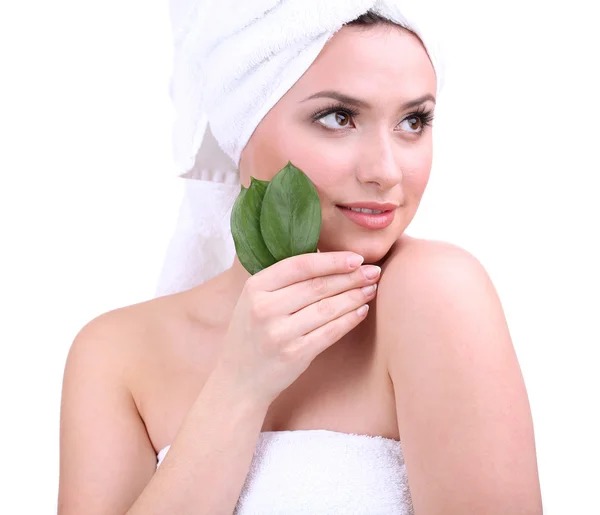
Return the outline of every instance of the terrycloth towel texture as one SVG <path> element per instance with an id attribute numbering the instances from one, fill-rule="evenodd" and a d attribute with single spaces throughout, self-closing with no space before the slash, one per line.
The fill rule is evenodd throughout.
<path id="1" fill-rule="evenodd" d="M 330 38 L 346 23 L 371 10 L 411 30 L 421 38 L 436 71 L 438 94 L 443 84 L 442 60 L 437 42 L 437 31 L 432 24 L 436 16 L 431 3 L 423 0 L 171 0 L 171 18 L 174 36 L 173 70 L 171 80 L 171 95 L 175 111 L 173 146 L 176 174 L 187 179 L 185 198 L 175 234 L 164 264 L 157 294 L 162 295 L 190 288 L 225 270 L 233 261 L 235 250 L 229 226 L 221 223 L 228 216 L 239 189 L 238 165 L 241 153 L 260 121 L 309 68 Z M 215 188 L 199 188 L 193 182 L 199 180 L 221 185 Z M 229 199 L 215 206 L 215 199 L 224 195 Z"/>
<path id="2" fill-rule="evenodd" d="M 414 515 L 401 443 L 387 438 L 348 434 L 325 430 L 302 430 L 298 431 L 264 432 L 260 434 L 252 462 L 235 511 L 237 515 Z M 158 467 L 168 451 L 168 446 L 158 454 Z"/>

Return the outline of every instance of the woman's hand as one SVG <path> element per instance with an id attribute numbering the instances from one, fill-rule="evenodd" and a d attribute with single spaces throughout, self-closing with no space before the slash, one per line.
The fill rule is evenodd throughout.
<path id="1" fill-rule="evenodd" d="M 366 303 L 374 298 L 380 271 L 379 267 L 370 265 L 361 266 L 363 258 L 351 252 L 320 252 L 295 256 L 281 261 L 259 272 L 247 280 L 233 313 L 216 369 L 223 374 L 230 385 L 262 403 L 271 403 L 306 370 L 315 357 L 336 342 L 366 318 L 368 307 Z"/>

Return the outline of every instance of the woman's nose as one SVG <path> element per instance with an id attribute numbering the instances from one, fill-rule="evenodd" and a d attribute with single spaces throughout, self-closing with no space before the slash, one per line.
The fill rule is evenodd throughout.
<path id="1" fill-rule="evenodd" d="M 397 159 L 394 158 L 393 144 L 388 136 L 381 136 L 376 141 L 372 140 L 366 144 L 362 156 L 363 156 L 357 168 L 357 178 L 362 184 L 373 183 L 383 190 L 388 190 L 402 182 L 403 174 Z"/>

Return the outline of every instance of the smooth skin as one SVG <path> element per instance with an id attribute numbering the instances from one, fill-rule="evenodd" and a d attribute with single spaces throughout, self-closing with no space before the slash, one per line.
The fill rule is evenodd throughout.
<path id="1" fill-rule="evenodd" d="M 366 29 L 345 27 L 332 38 L 310 69 L 263 119 L 244 150 L 240 166 L 242 184 L 249 185 L 250 175 L 267 181 L 290 160 L 311 178 L 319 193 L 324 218 L 318 253 L 287 259 L 251 277 L 236 259 L 231 269 L 194 289 L 105 313 L 87 324 L 75 339 L 66 364 L 61 419 L 60 514 L 205 514 L 232 513 L 246 476 L 259 431 L 317 429 L 383 436 L 402 440 L 412 498 L 416 515 L 538 515 L 542 513 L 532 420 L 525 386 L 498 296 L 484 267 L 467 251 L 447 243 L 415 239 L 405 234 L 428 183 L 432 156 L 432 131 L 406 102 L 429 95 L 435 99 L 436 75 L 418 37 L 397 27 L 377 26 Z M 370 232 L 345 218 L 338 205 L 358 201 L 394 202 L 399 205 L 394 222 L 385 229 Z M 354 114 L 339 110 L 316 119 L 312 115 L 329 107 L 332 99 L 307 97 L 331 89 L 364 101 Z M 166 445 L 173 445 L 157 472 L 156 453 Z M 359 254 L 366 263 L 352 270 L 347 258 Z M 377 270 L 373 263 L 382 266 L 381 277 L 367 278 L 365 272 Z M 355 310 L 366 303 L 371 306 L 365 318 Z M 366 294 L 361 288 L 378 283 L 377 292 Z M 420 107 L 433 111 L 435 100 L 427 99 Z"/>

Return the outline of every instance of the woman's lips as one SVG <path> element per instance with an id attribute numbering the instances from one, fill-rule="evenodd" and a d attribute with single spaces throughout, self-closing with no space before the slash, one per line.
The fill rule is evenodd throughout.
<path id="1" fill-rule="evenodd" d="M 336 207 L 349 219 L 358 225 L 365 228 L 374 230 L 387 228 L 393 221 L 395 216 L 396 209 L 387 210 L 379 214 L 366 213 L 354 211 L 347 207 L 341 206 Z"/>

